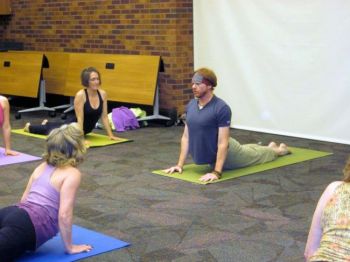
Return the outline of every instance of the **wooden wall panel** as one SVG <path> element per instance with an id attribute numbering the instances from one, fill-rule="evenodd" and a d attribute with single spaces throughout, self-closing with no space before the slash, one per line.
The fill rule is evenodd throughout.
<path id="1" fill-rule="evenodd" d="M 0 77 L 1 81 L 0 90 L 0 94 L 14 95 L 17 96 L 33 97 L 33 98 L 37 97 L 40 81 L 41 72 L 44 58 L 42 53 L 28 53 L 24 54 L 12 52 L 0 52 Z"/>
<path id="2" fill-rule="evenodd" d="M 147 105 L 153 105 L 160 61 L 160 56 L 132 55 L 93 54 L 79 53 L 70 53 L 69 64 L 67 72 L 67 78 L 64 95 L 70 96 L 74 96 L 77 91 L 83 87 L 80 80 L 80 75 L 83 69 L 91 66 L 96 68 L 101 74 L 102 83 L 101 88 L 107 92 L 108 96 L 108 100 L 113 101 L 123 102 Z M 106 64 L 114 65 L 114 69 L 107 69 Z"/>
<path id="3" fill-rule="evenodd" d="M 35 56 L 45 56 L 48 61 L 49 67 L 43 69 L 43 78 L 45 81 L 46 93 L 75 97 L 76 92 L 82 88 L 80 76 L 82 70 L 88 67 L 94 67 L 101 73 L 102 83 L 101 88 L 107 92 L 109 102 L 113 101 L 131 103 L 145 105 L 153 105 L 160 63 L 160 56 L 136 55 L 126 55 L 78 53 L 35 51 L 11 51 L 5 54 L 9 57 L 12 53 L 18 61 L 27 61 L 28 57 Z M 3 77 L 10 79 L 17 77 L 14 75 L 6 75 L 6 72 L 13 74 L 21 73 L 17 70 L 8 70 L 3 72 Z M 24 90 L 19 89 L 17 95 L 35 97 L 37 93 L 28 93 Z M 13 96 L 15 91 L 10 88 Z M 20 78 L 18 74 L 17 78 Z"/>

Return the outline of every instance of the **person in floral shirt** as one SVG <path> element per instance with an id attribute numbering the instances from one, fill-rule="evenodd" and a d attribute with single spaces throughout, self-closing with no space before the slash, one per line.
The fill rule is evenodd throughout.
<path id="1" fill-rule="evenodd" d="M 335 181 L 329 184 L 320 198 L 314 213 L 310 229 L 304 254 L 306 261 L 350 261 L 350 179 L 350 159 L 349 159 L 343 171 L 344 175 L 343 181 Z"/>

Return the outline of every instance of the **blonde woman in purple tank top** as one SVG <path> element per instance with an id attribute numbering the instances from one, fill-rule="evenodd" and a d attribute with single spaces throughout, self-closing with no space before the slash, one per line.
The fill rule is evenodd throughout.
<path id="1" fill-rule="evenodd" d="M 11 136 L 10 115 L 10 108 L 9 103 L 6 97 L 0 95 L 0 127 L 2 131 L 3 140 L 4 144 L 5 150 L 4 154 L 7 155 L 14 156 L 19 154 L 20 153 L 11 150 L 11 142 L 10 136 Z"/>
<path id="2" fill-rule="evenodd" d="M 75 123 L 71 123 L 52 130 L 46 141 L 46 150 L 44 154 L 45 162 L 40 164 L 34 171 L 30 178 L 19 204 L 0 209 L 0 258 L 6 261 L 12 261 L 22 254 L 27 251 L 34 251 L 41 245 L 60 232 L 67 253 L 72 254 L 91 251 L 92 246 L 81 243 L 78 245 L 72 243 L 72 226 L 74 203 L 81 179 L 81 174 L 77 167 L 83 160 L 83 157 L 86 151 L 84 140 L 84 135 L 79 124 Z"/>

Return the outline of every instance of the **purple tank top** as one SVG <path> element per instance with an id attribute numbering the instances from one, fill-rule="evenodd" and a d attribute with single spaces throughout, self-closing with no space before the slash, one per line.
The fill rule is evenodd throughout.
<path id="1" fill-rule="evenodd" d="M 3 109 L 1 105 L 1 102 L 0 104 L 0 127 L 2 127 L 4 119 L 4 114 Z"/>
<path id="2" fill-rule="evenodd" d="M 23 209 L 27 212 L 30 217 L 35 229 L 36 235 L 36 246 L 37 248 L 45 242 L 56 235 L 58 231 L 58 215 L 60 195 L 58 191 L 50 184 L 50 179 L 55 167 L 47 164 L 43 172 L 37 179 L 33 181 L 30 191 L 25 201 L 17 204 L 18 207 Z"/>

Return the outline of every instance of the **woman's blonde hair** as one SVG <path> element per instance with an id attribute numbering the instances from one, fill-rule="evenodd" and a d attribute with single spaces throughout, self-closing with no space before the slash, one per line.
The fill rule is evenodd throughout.
<path id="1" fill-rule="evenodd" d="M 86 153 L 86 149 L 84 139 L 84 134 L 80 126 L 76 123 L 72 123 L 70 124 L 65 124 L 58 128 L 52 130 L 46 140 L 46 148 L 45 152 L 43 156 L 47 163 L 53 166 L 60 167 L 70 165 L 75 167 L 83 161 L 84 154 Z"/>
<path id="2" fill-rule="evenodd" d="M 343 170 L 343 174 L 344 176 L 343 181 L 346 182 L 350 182 L 350 157 L 347 161 L 345 166 Z"/>

